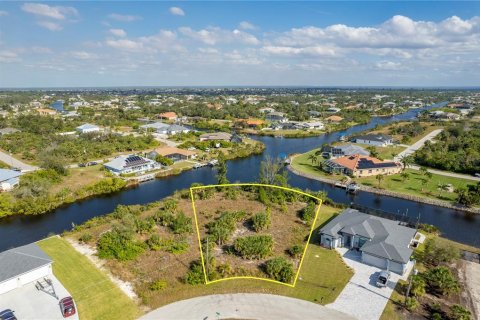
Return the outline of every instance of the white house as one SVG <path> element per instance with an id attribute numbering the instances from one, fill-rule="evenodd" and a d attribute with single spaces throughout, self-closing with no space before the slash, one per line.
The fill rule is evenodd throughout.
<path id="1" fill-rule="evenodd" d="M 121 155 L 109 162 L 104 164 L 104 167 L 112 173 L 116 175 L 138 173 L 144 173 L 152 170 L 161 168 L 161 165 L 155 161 L 142 157 L 135 155 Z"/>
<path id="2" fill-rule="evenodd" d="M 283 123 L 288 122 L 288 118 L 286 118 L 284 113 L 280 112 L 270 112 L 272 113 L 268 113 L 265 118 L 267 121 L 274 122 L 278 122 Z"/>
<path id="3" fill-rule="evenodd" d="M 8 191 L 12 190 L 15 186 L 19 184 L 19 180 L 22 173 L 19 171 L 12 170 L 6 169 L 0 169 L 0 191 Z"/>
<path id="4" fill-rule="evenodd" d="M 320 237 L 320 244 L 325 247 L 332 249 L 338 247 L 344 247 L 360 251 L 362 254 L 362 262 L 371 265 L 403 275 L 413 263 L 410 259 L 413 252 L 412 246 L 417 230 L 399 224 L 399 222 L 363 213 L 353 209 L 346 209 L 339 215 L 332 220 L 319 231 Z"/>
<path id="5" fill-rule="evenodd" d="M 174 135 L 180 133 L 187 133 L 191 130 L 183 126 L 175 124 L 168 124 L 160 122 L 153 122 L 155 123 L 151 123 L 140 126 L 140 129 L 148 131 L 152 130 L 153 131 L 159 134 L 172 135 Z"/>
<path id="6" fill-rule="evenodd" d="M 0 295 L 42 278 L 47 277 L 52 274 L 52 266 L 53 260 L 34 243 L 8 250 L 0 253 Z"/>
<path id="7" fill-rule="evenodd" d="M 99 132 L 100 131 L 100 127 L 98 127 L 98 126 L 86 123 L 76 128 L 76 131 L 82 134 L 95 132 Z"/>
<path id="8" fill-rule="evenodd" d="M 391 136 L 379 134 L 367 134 L 369 135 L 364 135 L 356 137 L 355 140 L 356 143 L 382 147 L 390 145 L 394 144 L 393 143 L 393 139 Z"/>

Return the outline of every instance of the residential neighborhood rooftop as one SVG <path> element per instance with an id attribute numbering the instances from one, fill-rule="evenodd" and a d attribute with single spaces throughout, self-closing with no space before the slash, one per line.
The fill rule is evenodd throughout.
<path id="1" fill-rule="evenodd" d="M 35 243 L 32 243 L 27 245 L 11 249 L 0 253 L 0 282 L 17 277 L 17 276 L 34 269 L 44 266 L 53 262 L 51 258 L 38 247 Z"/>

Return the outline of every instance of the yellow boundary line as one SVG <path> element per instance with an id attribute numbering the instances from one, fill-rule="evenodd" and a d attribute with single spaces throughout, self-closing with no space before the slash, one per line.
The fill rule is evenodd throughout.
<path id="1" fill-rule="evenodd" d="M 241 279 L 249 279 L 265 281 L 279 284 L 294 288 L 296 285 L 301 269 L 311 238 L 319 213 L 322 203 L 321 199 L 310 194 L 290 188 L 280 186 L 255 183 L 238 183 L 234 184 L 213 185 L 192 187 L 190 189 L 190 194 L 194 216 L 201 259 L 205 283 L 206 285 L 223 281 Z M 200 234 L 193 191 L 207 188 L 226 187 L 232 187 L 235 186 L 252 186 L 276 188 L 305 195 L 318 201 L 318 209 L 316 210 L 315 217 L 312 223 L 309 235 L 295 276 L 293 284 L 285 283 L 275 280 L 264 278 L 249 276 L 241 276 L 229 277 L 210 281 L 207 279 L 206 268 L 202 247 Z"/>

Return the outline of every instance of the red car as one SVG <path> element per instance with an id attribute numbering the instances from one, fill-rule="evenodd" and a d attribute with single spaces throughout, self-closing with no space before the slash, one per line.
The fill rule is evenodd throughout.
<path id="1" fill-rule="evenodd" d="M 64 297 L 59 303 L 63 317 L 65 318 L 74 315 L 76 312 L 75 305 L 72 297 Z"/>

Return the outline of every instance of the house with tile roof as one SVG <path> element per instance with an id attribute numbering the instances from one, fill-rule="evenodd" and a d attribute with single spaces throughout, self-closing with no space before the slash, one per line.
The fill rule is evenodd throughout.
<path id="1" fill-rule="evenodd" d="M 148 154 L 148 158 L 153 159 L 155 159 L 158 155 L 169 158 L 175 162 L 177 161 L 184 160 L 192 159 L 196 158 L 197 152 L 178 148 L 174 147 L 161 147 L 163 148 L 158 148 Z"/>
<path id="2" fill-rule="evenodd" d="M 159 113 L 159 117 L 160 119 L 171 120 L 176 120 L 177 118 L 177 114 L 174 112 L 165 112 L 160 114 Z"/>
<path id="3" fill-rule="evenodd" d="M 354 209 L 348 208 L 320 229 L 319 233 L 320 237 L 320 244 L 327 248 L 345 247 L 351 249 L 360 251 L 362 254 L 362 262 L 371 265 L 403 275 L 413 263 L 410 259 L 413 253 L 413 240 L 417 232 L 415 229 L 404 226 L 399 222 L 367 214 Z"/>
<path id="4" fill-rule="evenodd" d="M 321 148 L 322 156 L 323 158 L 328 159 L 354 155 L 357 154 L 365 156 L 370 156 L 370 152 L 359 146 L 358 146 L 351 144 L 345 144 L 347 145 L 329 146 L 324 146 Z"/>
<path id="5" fill-rule="evenodd" d="M 359 154 L 353 154 L 355 155 L 346 156 L 334 159 L 328 160 L 324 162 L 325 170 L 328 172 L 332 172 L 341 173 L 349 176 L 358 177 L 364 177 L 382 174 L 389 175 L 399 173 L 403 167 L 400 163 L 391 161 L 383 161 L 372 157 Z"/>
<path id="6" fill-rule="evenodd" d="M 340 122 L 344 120 L 342 117 L 335 115 L 331 115 L 333 116 L 330 116 L 324 119 L 324 121 L 332 123 L 335 123 Z"/>

